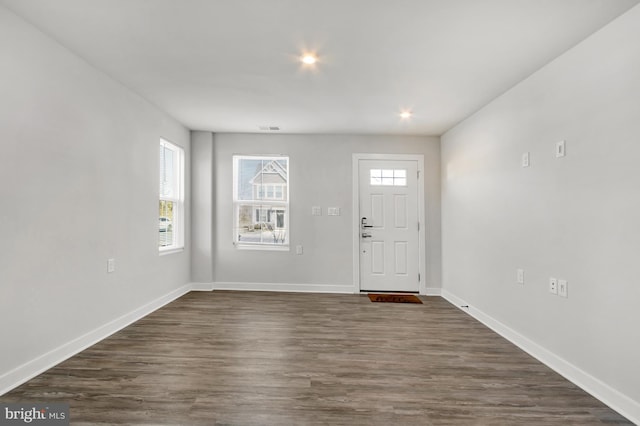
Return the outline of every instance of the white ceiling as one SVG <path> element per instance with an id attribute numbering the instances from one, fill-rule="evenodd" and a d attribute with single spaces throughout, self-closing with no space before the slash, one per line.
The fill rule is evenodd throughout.
<path id="1" fill-rule="evenodd" d="M 94 65 L 170 114 L 190 129 L 223 132 L 258 132 L 258 125 L 280 126 L 285 133 L 362 133 L 439 135 L 633 6 L 640 0 L 132 0 L 0 0 L 3 4 Z M 298 59 L 304 50 L 316 51 L 320 60 L 313 69 L 303 68 Z M 412 109 L 415 117 L 405 122 L 397 116 L 403 107 Z"/>

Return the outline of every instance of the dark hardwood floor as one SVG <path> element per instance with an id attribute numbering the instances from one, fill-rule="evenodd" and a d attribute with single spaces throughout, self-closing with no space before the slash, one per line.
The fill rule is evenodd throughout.
<path id="1" fill-rule="evenodd" d="M 1 402 L 70 402 L 72 424 L 245 425 L 568 425 L 632 424 L 627 420 L 441 298 L 421 297 L 425 304 L 371 303 L 367 296 L 217 291 L 190 293 L 1 397 Z"/>

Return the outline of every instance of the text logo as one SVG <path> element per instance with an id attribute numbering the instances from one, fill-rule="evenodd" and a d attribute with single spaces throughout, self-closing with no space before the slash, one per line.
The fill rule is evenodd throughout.
<path id="1" fill-rule="evenodd" d="M 0 426 L 11 425 L 26 425 L 49 426 L 67 426 L 70 424 L 69 419 L 69 404 L 61 403 L 0 403 Z"/>

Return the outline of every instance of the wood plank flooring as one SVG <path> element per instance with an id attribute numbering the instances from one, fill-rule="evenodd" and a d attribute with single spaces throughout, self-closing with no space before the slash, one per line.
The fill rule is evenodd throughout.
<path id="1" fill-rule="evenodd" d="M 215 291 L 192 292 L 1 397 L 1 402 L 70 402 L 72 424 L 243 425 L 570 425 L 632 424 L 627 420 L 441 298 L 421 297 L 425 304 L 371 303 L 366 296 L 352 295 Z"/>

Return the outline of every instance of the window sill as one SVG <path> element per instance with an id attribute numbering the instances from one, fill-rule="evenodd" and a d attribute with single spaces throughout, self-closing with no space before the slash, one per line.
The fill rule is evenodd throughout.
<path id="1" fill-rule="evenodd" d="M 280 246 L 258 245 L 245 244 L 233 243 L 237 250 L 243 250 L 266 251 L 290 251 L 290 247 L 287 245 Z"/>
<path id="2" fill-rule="evenodd" d="M 184 251 L 184 247 L 177 247 L 173 248 L 159 249 L 159 255 L 162 256 L 180 252 L 182 252 Z"/>

